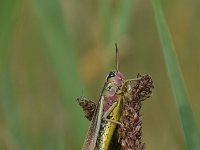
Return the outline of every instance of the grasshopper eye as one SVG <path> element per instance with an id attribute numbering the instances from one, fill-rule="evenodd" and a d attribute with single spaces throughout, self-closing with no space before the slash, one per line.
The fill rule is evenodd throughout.
<path id="1" fill-rule="evenodd" d="M 114 72 L 110 72 L 108 76 L 108 78 L 111 77 L 115 77 L 115 73 Z"/>
<path id="2" fill-rule="evenodd" d="M 107 78 L 107 82 L 109 78 L 114 77 L 116 76 L 114 72 L 112 71 L 108 74 Z"/>

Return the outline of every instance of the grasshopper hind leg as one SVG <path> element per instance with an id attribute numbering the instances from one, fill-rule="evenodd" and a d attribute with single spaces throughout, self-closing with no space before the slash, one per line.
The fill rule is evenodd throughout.
<path id="1" fill-rule="evenodd" d="M 122 126 L 122 124 L 118 121 L 111 119 L 109 119 L 107 118 L 113 110 L 117 105 L 117 102 L 114 102 L 110 108 L 105 112 L 102 118 L 103 119 L 106 121 L 118 124 L 118 125 Z"/>

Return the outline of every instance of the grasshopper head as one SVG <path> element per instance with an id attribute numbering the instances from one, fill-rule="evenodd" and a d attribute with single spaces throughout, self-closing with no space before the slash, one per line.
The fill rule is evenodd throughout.
<path id="1" fill-rule="evenodd" d="M 121 73 L 117 70 L 116 70 L 109 72 L 109 74 L 107 76 L 107 82 L 113 83 L 117 85 L 117 86 L 121 86 L 122 85 L 124 81 L 124 77 L 122 73 Z"/>

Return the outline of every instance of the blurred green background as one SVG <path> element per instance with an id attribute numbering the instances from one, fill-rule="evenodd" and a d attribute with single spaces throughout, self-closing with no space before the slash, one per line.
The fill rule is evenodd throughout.
<path id="1" fill-rule="evenodd" d="M 137 73 L 152 75 L 155 87 L 152 97 L 144 102 L 142 110 L 143 120 L 143 140 L 146 144 L 147 150 L 181 150 L 186 149 L 186 144 L 179 120 L 178 111 L 173 97 L 169 79 L 167 74 L 166 67 L 151 1 L 141 0 L 101 0 L 97 1 L 87 0 L 83 1 L 71 0 L 0 0 L 0 150 L 77 150 L 81 149 L 89 124 L 77 102 L 76 98 L 82 95 L 93 100 L 97 101 L 105 80 L 106 74 L 115 67 L 115 52 L 114 43 L 118 43 L 119 51 L 120 63 L 119 67 L 122 73 L 128 78 L 132 78 L 136 77 Z M 166 1 L 162 1 L 162 8 L 168 24 L 177 54 L 177 58 L 181 68 L 191 108 L 198 127 L 200 127 L 200 113 L 199 109 L 200 103 L 199 99 L 200 69 L 200 41 L 200 26 L 199 9 L 200 1 L 196 0 L 188 1 L 177 1 L 170 0 Z"/>

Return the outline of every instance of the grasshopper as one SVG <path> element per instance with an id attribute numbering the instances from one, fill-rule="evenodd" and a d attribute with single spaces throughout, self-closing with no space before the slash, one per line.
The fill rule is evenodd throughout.
<path id="1" fill-rule="evenodd" d="M 123 103 L 123 94 L 124 96 L 123 90 L 128 82 L 136 79 L 133 79 L 125 80 L 123 74 L 119 72 L 118 67 L 118 49 L 116 44 L 115 43 L 116 51 L 116 69 L 112 71 L 107 75 L 106 80 L 97 105 L 96 109 L 92 118 L 90 125 L 85 141 L 83 145 L 82 150 L 107 150 L 109 147 L 110 142 L 114 133 L 115 127 L 116 129 L 117 124 L 122 125 L 119 121 Z"/>

